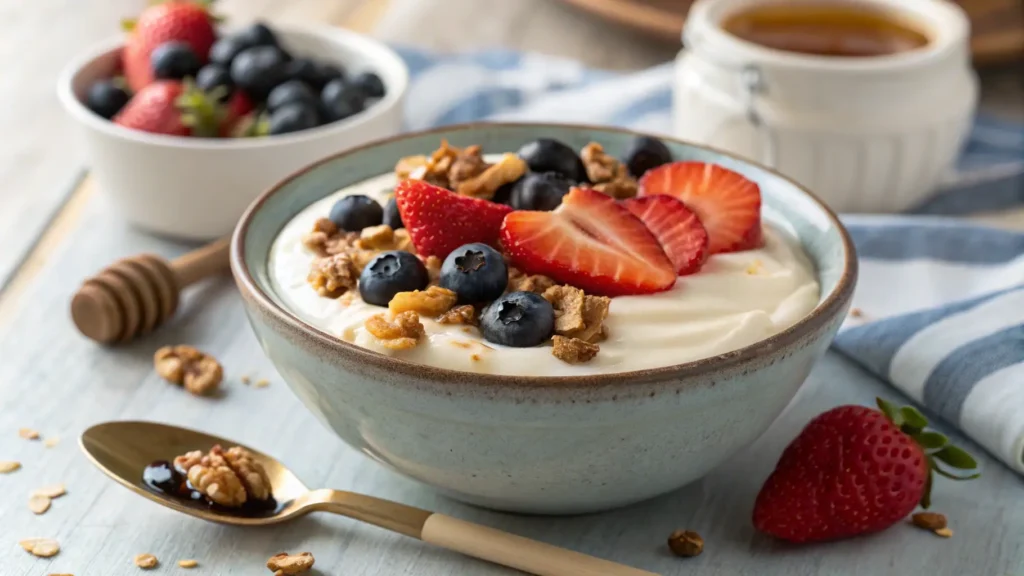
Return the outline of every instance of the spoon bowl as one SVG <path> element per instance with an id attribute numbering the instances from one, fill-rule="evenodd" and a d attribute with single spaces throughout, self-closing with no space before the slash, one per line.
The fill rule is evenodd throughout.
<path id="1" fill-rule="evenodd" d="M 84 431 L 79 441 L 88 458 L 107 475 L 132 491 L 166 507 L 208 521 L 241 526 L 255 526 L 281 523 L 315 511 L 331 512 L 371 524 L 471 556 L 542 576 L 658 576 L 653 573 L 629 567 L 406 505 L 352 492 L 324 489 L 311 490 L 279 461 L 260 451 L 231 440 L 180 427 L 146 421 L 117 421 L 98 424 Z M 143 478 L 144 470 L 153 462 L 173 460 L 177 456 L 196 449 L 205 452 L 217 444 L 226 447 L 239 446 L 248 450 L 270 478 L 272 494 L 278 505 L 262 514 L 235 513 L 230 509 L 212 506 L 201 500 L 192 500 L 160 492 L 148 487 Z"/>

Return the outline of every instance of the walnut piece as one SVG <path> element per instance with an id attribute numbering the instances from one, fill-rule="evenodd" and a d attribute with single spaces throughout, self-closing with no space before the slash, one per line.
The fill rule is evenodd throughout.
<path id="1" fill-rule="evenodd" d="M 280 553 L 268 559 L 266 566 L 270 570 L 274 572 L 274 576 L 282 576 L 298 574 L 310 570 L 315 563 L 315 559 L 310 552 L 304 552 L 299 554 L 293 555 L 286 553 Z"/>
<path id="2" fill-rule="evenodd" d="M 509 278 L 508 291 L 513 292 L 522 291 L 542 294 L 550 288 L 557 285 L 555 281 L 547 276 L 539 275 L 527 275 L 513 267 L 509 267 Z"/>
<path id="3" fill-rule="evenodd" d="M 426 334 L 417 313 L 412 311 L 406 311 L 396 315 L 392 321 L 387 320 L 385 314 L 378 314 L 366 320 L 365 327 L 369 333 L 379 339 L 384 347 L 394 350 L 403 350 L 415 347 Z"/>
<path id="4" fill-rule="evenodd" d="M 219 362 L 213 357 L 189 345 L 163 346 L 154 355 L 154 366 L 156 373 L 169 382 L 184 386 L 186 390 L 195 395 L 208 395 L 217 389 L 223 378 L 223 370 Z"/>
<path id="5" fill-rule="evenodd" d="M 382 224 L 377 226 L 372 226 L 365 228 L 360 232 L 360 236 L 358 242 L 359 247 L 369 250 L 383 250 L 390 249 L 394 241 L 394 230 L 388 224 Z"/>
<path id="6" fill-rule="evenodd" d="M 247 498 L 246 490 L 239 477 L 229 465 L 217 446 L 216 451 L 212 449 L 207 455 L 203 456 L 199 463 L 192 466 L 187 470 L 187 477 L 193 488 L 217 504 L 227 507 L 240 507 L 246 502 Z"/>
<path id="7" fill-rule="evenodd" d="M 470 305 L 461 305 L 453 308 L 441 315 L 437 320 L 440 324 L 453 325 L 458 325 L 458 324 L 475 326 L 479 323 L 474 306 Z"/>
<path id="8" fill-rule="evenodd" d="M 581 159 L 586 169 L 588 177 L 593 184 L 593 188 L 598 191 L 617 199 L 629 198 L 638 194 L 637 181 L 629 174 L 628 167 L 615 158 L 605 153 L 603 147 L 594 141 L 584 147 L 581 152 Z"/>
<path id="9" fill-rule="evenodd" d="M 912 515 L 911 520 L 914 525 L 924 529 L 933 531 L 945 528 L 947 527 L 947 519 L 944 514 L 933 512 L 917 512 Z"/>
<path id="10" fill-rule="evenodd" d="M 507 153 L 496 163 L 487 167 L 484 171 L 473 177 L 460 182 L 456 185 L 453 179 L 452 186 L 458 194 L 476 198 L 491 199 L 499 188 L 504 185 L 515 181 L 522 177 L 528 170 L 527 163 L 515 154 Z"/>
<path id="11" fill-rule="evenodd" d="M 555 330 L 556 334 L 582 340 L 589 343 L 595 343 L 604 339 L 606 335 L 603 324 L 607 316 L 610 303 L 610 298 L 583 294 L 582 309 L 582 326 L 577 322 L 578 304 L 578 297 L 583 292 L 575 288 L 567 286 L 555 286 L 545 291 L 543 295 L 554 306 L 556 313 L 556 323 Z"/>
<path id="12" fill-rule="evenodd" d="M 599 346 L 577 338 L 571 338 L 558 335 L 554 335 L 552 354 L 557 358 L 569 364 L 576 364 L 588 362 L 596 356 L 599 351 Z"/>
<path id="13" fill-rule="evenodd" d="M 449 184 L 448 174 L 462 150 L 449 145 L 447 141 L 442 140 L 440 147 L 429 156 L 413 156 L 400 159 L 396 165 L 395 170 L 396 175 L 399 180 L 411 179 L 422 180 L 437 186 L 448 188 Z"/>
<path id="14" fill-rule="evenodd" d="M 391 300 L 388 306 L 391 313 L 398 314 L 408 311 L 412 311 L 425 316 L 438 316 L 450 310 L 456 303 L 458 298 L 456 293 L 448 289 L 437 286 L 430 286 L 425 290 L 420 290 L 397 293 Z"/>
<path id="15" fill-rule="evenodd" d="M 487 170 L 490 165 L 484 160 L 481 147 L 477 145 L 472 145 L 460 150 L 458 149 L 449 169 L 447 173 L 448 182 L 451 189 L 458 191 L 462 184 L 473 179 Z"/>
<path id="16" fill-rule="evenodd" d="M 271 482 L 263 466 L 255 460 L 251 452 L 241 447 L 235 446 L 222 453 L 223 457 L 241 481 L 248 499 L 263 500 L 269 499 L 271 495 Z M 215 446 L 211 451 L 221 451 L 220 446 Z"/>
<path id="17" fill-rule="evenodd" d="M 302 240 L 304 245 L 321 257 L 347 252 L 352 248 L 359 237 L 359 233 L 340 231 L 335 224 L 327 218 L 320 218 L 314 223 L 313 230 L 305 235 Z"/>
<path id="18" fill-rule="evenodd" d="M 361 268 L 358 268 L 352 257 L 349 253 L 341 253 L 317 259 L 313 261 L 307 281 L 310 285 L 320 296 L 328 298 L 337 298 L 356 287 Z"/>
<path id="19" fill-rule="evenodd" d="M 676 530 L 668 537 L 668 546 L 675 555 L 682 557 L 693 557 L 702 553 L 704 545 L 703 539 L 697 532 L 688 530 Z"/>

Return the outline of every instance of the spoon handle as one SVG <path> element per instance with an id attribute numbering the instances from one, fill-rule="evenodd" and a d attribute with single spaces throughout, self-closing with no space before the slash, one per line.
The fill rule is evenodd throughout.
<path id="1" fill-rule="evenodd" d="M 437 513 L 357 493 L 329 490 L 318 490 L 310 494 L 311 509 L 331 512 L 365 522 L 470 556 L 540 576 L 655 576 L 659 575 L 494 529 Z"/>
<path id="2" fill-rule="evenodd" d="M 540 576 L 659 576 L 654 573 L 634 568 L 519 536 L 434 512 L 427 519 L 422 528 L 421 540 L 474 557 L 486 560 Z"/>

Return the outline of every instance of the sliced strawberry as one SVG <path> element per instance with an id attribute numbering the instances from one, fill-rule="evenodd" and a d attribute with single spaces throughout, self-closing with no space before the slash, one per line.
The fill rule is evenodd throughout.
<path id="1" fill-rule="evenodd" d="M 395 187 L 395 197 L 401 218 L 419 254 L 423 256 L 433 255 L 443 259 L 451 252 L 464 244 L 478 242 L 496 245 L 503 218 L 512 210 L 509 206 L 461 195 L 419 180 L 404 180 Z"/>
<path id="2" fill-rule="evenodd" d="M 549 276 L 557 281 L 575 286 L 589 293 L 610 296 L 653 293 L 669 289 L 675 284 L 676 274 L 672 264 L 654 236 L 641 221 L 612 198 L 588 188 L 574 188 L 564 197 L 560 206 L 553 212 L 517 211 L 506 216 L 501 229 L 502 245 L 513 263 L 524 272 Z"/>
<path id="3" fill-rule="evenodd" d="M 709 239 L 708 234 L 698 217 L 679 200 L 667 195 L 654 195 L 627 199 L 622 203 L 628 210 L 640 219 L 655 236 L 672 262 L 679 277 L 700 271 L 709 254 Z"/>
<path id="4" fill-rule="evenodd" d="M 709 235 L 709 249 L 711 254 L 746 250 L 760 247 L 763 243 L 761 224 L 761 197 L 758 185 L 737 173 L 717 165 L 698 162 L 673 162 L 648 171 L 639 181 L 639 196 L 663 194 L 675 197 L 696 213 Z"/>

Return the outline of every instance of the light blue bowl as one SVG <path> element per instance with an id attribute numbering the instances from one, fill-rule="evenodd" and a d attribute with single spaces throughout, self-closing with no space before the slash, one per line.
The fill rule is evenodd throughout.
<path id="1" fill-rule="evenodd" d="M 770 338 L 724 355 L 664 368 L 586 377 L 523 377 L 479 375 L 413 364 L 365 350 L 311 327 L 289 312 L 275 293 L 268 274 L 268 253 L 277 233 L 296 213 L 340 188 L 392 170 L 397 159 L 434 150 L 442 138 L 457 146 L 477 144 L 490 151 L 514 150 L 537 137 L 555 137 L 578 149 L 592 140 L 601 143 L 610 154 L 620 155 L 636 133 L 608 128 L 535 124 L 472 124 L 410 134 L 360 147 L 324 160 L 297 173 L 263 195 L 246 211 L 234 234 L 231 253 L 232 268 L 255 333 L 277 369 L 314 415 L 352 446 L 385 465 L 457 499 L 487 507 L 528 513 L 575 513 L 599 511 L 643 500 L 678 488 L 702 476 L 762 434 L 787 405 L 832 340 L 849 307 L 857 273 L 853 244 L 835 215 L 807 191 L 770 170 L 717 151 L 679 141 L 665 140 L 676 158 L 715 162 L 741 173 L 760 184 L 766 218 L 800 240 L 816 269 L 822 295 L 816 308 L 797 324 Z"/>

